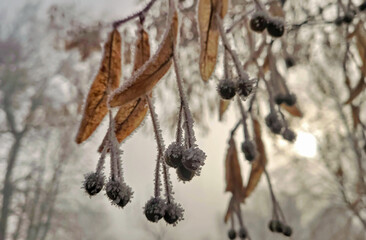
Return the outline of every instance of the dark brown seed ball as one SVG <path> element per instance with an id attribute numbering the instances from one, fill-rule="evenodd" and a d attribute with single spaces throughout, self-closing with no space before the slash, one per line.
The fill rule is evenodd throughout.
<path id="1" fill-rule="evenodd" d="M 268 114 L 265 119 L 266 125 L 270 128 L 274 123 L 278 121 L 278 118 L 276 113 L 274 112 L 272 112 Z"/>
<path id="2" fill-rule="evenodd" d="M 284 95 L 285 94 L 279 93 L 275 95 L 274 100 L 277 105 L 281 105 L 280 104 L 284 103 L 286 96 Z"/>
<path id="3" fill-rule="evenodd" d="M 164 215 L 164 219 L 168 224 L 172 224 L 175 225 L 178 221 L 183 219 L 183 213 L 184 211 L 180 204 L 174 203 L 169 203 L 166 208 L 165 214 Z"/>
<path id="4" fill-rule="evenodd" d="M 241 239 L 245 239 L 247 237 L 247 233 L 245 229 L 244 228 L 240 228 L 239 233 L 240 240 Z"/>
<path id="5" fill-rule="evenodd" d="M 280 232 L 282 232 L 282 223 L 278 220 L 274 220 L 274 219 L 270 221 L 268 225 L 270 231 L 273 232 L 279 232 L 279 230 L 281 230 Z"/>
<path id="6" fill-rule="evenodd" d="M 262 32 L 266 29 L 267 25 L 267 16 L 264 12 L 260 11 L 253 13 L 251 20 L 250 21 L 250 26 L 253 31 L 258 32 Z"/>
<path id="7" fill-rule="evenodd" d="M 275 134 L 280 134 L 283 128 L 283 125 L 281 121 L 279 120 L 278 120 L 272 124 L 270 128 L 271 131 Z"/>
<path id="8" fill-rule="evenodd" d="M 176 171 L 177 173 L 178 178 L 183 181 L 186 182 L 184 181 L 189 181 L 194 177 L 195 173 L 194 171 L 189 170 L 182 165 L 178 167 Z"/>
<path id="9" fill-rule="evenodd" d="M 280 221 L 279 220 L 277 225 L 276 226 L 276 230 L 275 228 L 276 232 L 281 233 L 283 232 L 284 228 L 284 224 Z"/>
<path id="10" fill-rule="evenodd" d="M 334 21 L 335 25 L 337 26 L 341 26 L 343 22 L 343 17 L 337 17 Z"/>
<path id="11" fill-rule="evenodd" d="M 364 2 L 360 5 L 359 5 L 358 9 L 360 10 L 358 11 L 362 11 L 366 10 L 366 1 Z"/>
<path id="12" fill-rule="evenodd" d="M 287 128 L 283 131 L 282 135 L 284 139 L 290 142 L 292 142 L 296 139 L 296 135 L 295 132 L 288 128 Z"/>
<path id="13" fill-rule="evenodd" d="M 182 164 L 186 169 L 193 171 L 199 170 L 204 164 L 205 158 L 206 160 L 206 155 L 200 148 L 196 147 L 192 147 L 183 151 Z"/>
<path id="14" fill-rule="evenodd" d="M 285 63 L 287 68 L 290 68 L 294 66 L 295 64 L 295 59 L 292 57 L 289 56 L 285 58 Z"/>
<path id="15" fill-rule="evenodd" d="M 220 80 L 217 86 L 217 90 L 221 98 L 228 100 L 234 97 L 236 93 L 235 91 L 236 89 L 235 83 L 231 80 L 225 79 L 221 80 Z"/>
<path id="16" fill-rule="evenodd" d="M 236 237 L 236 233 L 234 229 L 230 229 L 228 232 L 228 235 L 229 239 L 235 239 Z"/>
<path id="17" fill-rule="evenodd" d="M 185 149 L 184 148 L 184 147 L 176 142 L 172 142 L 168 147 L 165 152 L 165 161 L 167 165 L 171 167 L 176 168 L 182 164 L 182 156 Z"/>
<path id="18" fill-rule="evenodd" d="M 93 172 L 86 175 L 85 174 L 85 179 L 83 183 L 83 187 L 87 193 L 91 196 L 95 195 L 101 191 L 104 185 L 104 176 L 101 174 L 95 173 Z"/>
<path id="19" fill-rule="evenodd" d="M 245 76 L 245 78 L 239 78 L 236 85 L 236 90 L 239 96 L 246 98 L 247 97 L 252 93 L 253 89 L 253 81 L 249 80 L 249 76 Z"/>
<path id="20" fill-rule="evenodd" d="M 284 225 L 283 228 L 283 234 L 286 236 L 290 237 L 292 234 L 292 228 L 290 226 L 286 225 Z"/>
<path id="21" fill-rule="evenodd" d="M 242 144 L 242 150 L 244 154 L 246 159 L 251 162 L 252 161 L 255 159 L 256 155 L 256 147 L 253 141 L 247 140 L 245 140 Z"/>
<path id="22" fill-rule="evenodd" d="M 112 202 L 112 204 L 114 204 L 120 207 L 125 207 L 132 197 L 133 192 L 131 188 L 124 183 L 120 183 L 119 181 L 110 179 L 108 183 L 106 185 L 106 193 L 108 197 Z"/>
<path id="23" fill-rule="evenodd" d="M 344 22 L 348 24 L 352 23 L 353 20 L 355 15 L 353 11 L 349 11 L 344 15 L 343 19 L 343 23 Z"/>
<path id="24" fill-rule="evenodd" d="M 285 27 L 284 22 L 282 19 L 276 18 L 270 18 L 268 21 L 267 26 L 267 30 L 269 34 L 273 37 L 279 37 L 283 36 L 283 35 L 285 31 Z"/>
<path id="25" fill-rule="evenodd" d="M 145 205 L 144 209 L 144 213 L 147 219 L 152 222 L 157 222 L 164 216 L 166 209 L 166 204 L 164 200 L 158 197 L 152 197 Z"/>
<path id="26" fill-rule="evenodd" d="M 293 106 L 296 103 L 297 99 L 296 95 L 291 93 L 292 94 L 287 94 L 284 99 L 285 104 L 289 106 Z"/>

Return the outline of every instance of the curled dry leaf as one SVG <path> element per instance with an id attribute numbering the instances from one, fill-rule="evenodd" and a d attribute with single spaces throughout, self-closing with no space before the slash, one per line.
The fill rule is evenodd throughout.
<path id="1" fill-rule="evenodd" d="M 220 12 L 219 13 L 222 18 L 225 16 L 228 8 L 228 0 L 200 0 L 198 10 L 198 19 L 200 35 L 200 44 L 201 48 L 200 55 L 200 63 L 199 61 L 201 77 L 205 81 L 207 81 L 213 73 L 216 63 L 218 50 L 219 30 L 216 21 L 216 13 Z M 221 9 L 217 9 L 220 7 L 221 5 Z"/>
<path id="2" fill-rule="evenodd" d="M 284 18 L 285 16 L 285 12 L 284 12 L 282 7 L 281 6 L 280 1 L 273 1 L 271 2 L 270 3 L 269 12 L 270 12 L 272 16 L 274 16 Z"/>
<path id="3" fill-rule="evenodd" d="M 358 125 L 361 121 L 360 120 L 360 108 L 359 106 L 351 105 L 352 114 L 353 124 L 353 128 L 356 129 Z"/>
<path id="4" fill-rule="evenodd" d="M 121 106 L 118 111 L 114 119 L 115 123 L 115 132 L 118 142 L 122 142 L 126 138 L 141 124 L 145 117 L 148 109 L 147 102 L 145 97 L 141 97 Z M 143 64 L 149 60 L 150 56 L 150 52 L 149 37 L 147 33 L 141 28 L 141 32 L 137 41 L 136 45 L 136 49 L 134 67 L 134 71 L 137 71 Z M 103 141 L 98 150 L 101 153 L 104 147 L 107 142 L 108 137 L 107 133 L 103 140 Z"/>
<path id="5" fill-rule="evenodd" d="M 258 154 L 255 160 L 253 161 L 249 178 L 248 183 L 245 189 L 244 199 L 250 196 L 250 195 L 254 190 L 258 184 L 260 180 L 261 176 L 264 171 L 265 166 L 267 162 L 267 159 L 265 149 L 261 136 L 261 127 L 258 121 L 259 120 L 257 120 L 253 118 L 253 125 L 255 138 L 256 148 L 257 148 Z"/>
<path id="6" fill-rule="evenodd" d="M 226 178 L 226 187 L 225 191 L 227 191 L 232 192 L 233 196 L 238 199 L 240 200 L 244 198 L 244 188 L 241 174 L 241 170 L 238 157 L 235 141 L 232 137 L 229 142 L 229 147 L 227 151 L 225 162 Z"/>
<path id="7" fill-rule="evenodd" d="M 228 107 L 230 103 L 230 101 L 222 99 L 220 99 L 219 108 L 219 121 L 222 121 L 224 113 L 225 113 L 228 108 Z"/>
<path id="8" fill-rule="evenodd" d="M 80 144 L 88 138 L 95 130 L 101 122 L 108 111 L 107 104 L 108 92 L 107 94 L 108 88 L 113 89 L 118 88 L 121 75 L 121 36 L 117 29 L 115 29 L 110 33 L 109 38 L 104 47 L 104 53 L 100 68 L 93 82 L 88 94 L 84 109 L 84 112 L 76 138 L 76 143 Z"/>
<path id="9" fill-rule="evenodd" d="M 359 54 L 362 61 L 362 75 L 365 76 L 366 76 L 366 32 L 363 26 L 363 23 L 362 25 L 361 22 L 356 26 L 354 33 L 355 31 L 356 40 L 356 44 L 358 51 Z"/>
<path id="10" fill-rule="evenodd" d="M 111 107 L 121 106 L 127 103 L 145 95 L 149 93 L 157 83 L 166 73 L 169 69 L 171 65 L 172 61 L 173 47 L 175 41 L 177 37 L 178 23 L 178 17 L 176 11 L 173 16 L 172 24 L 169 27 L 169 31 L 162 41 L 163 41 L 161 47 L 158 51 L 153 58 L 148 61 L 134 74 L 134 78 L 133 82 L 124 85 L 115 91 L 110 98 L 109 103 Z"/>

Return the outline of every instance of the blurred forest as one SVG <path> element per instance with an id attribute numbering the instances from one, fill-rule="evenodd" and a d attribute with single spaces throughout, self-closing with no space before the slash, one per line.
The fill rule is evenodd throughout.
<path id="1" fill-rule="evenodd" d="M 91 141 L 80 146 L 74 141 L 86 97 L 100 64 L 104 44 L 115 20 L 141 10 L 149 1 L 135 1 L 120 15 L 113 2 L 105 1 L 104 9 L 90 3 L 90 11 L 73 2 L 52 4 L 45 1 L 22 1 L 14 8 L 0 4 L 0 140 L 0 240 L 93 239 L 208 239 L 226 239 L 230 224 L 223 221 L 232 201 L 231 194 L 224 192 L 226 188 L 233 196 L 237 193 L 229 188 L 228 174 L 233 174 L 227 161 L 235 131 L 242 121 L 242 108 L 247 109 L 249 132 L 258 146 L 255 121 L 260 124 L 261 140 L 267 150 L 258 150 L 266 160 L 261 163 L 259 176 L 253 168 L 254 163 L 246 161 L 239 145 L 246 139 L 240 127 L 235 136 L 237 144 L 239 169 L 242 189 L 253 187 L 239 205 L 251 240 L 282 239 L 287 237 L 271 232 L 267 227 L 277 200 L 293 232 L 291 239 L 333 240 L 338 239 L 366 240 L 366 23 L 366 3 L 360 0 L 319 0 L 297 1 L 275 0 L 229 0 L 229 9 L 223 20 L 228 42 L 218 41 L 218 60 L 209 81 L 202 82 L 199 63 L 200 33 L 197 15 L 199 0 L 176 0 L 180 22 L 178 46 L 183 83 L 197 132 L 196 138 L 208 159 L 199 176 L 187 184 L 180 183 L 172 173 L 177 200 L 184 205 L 185 219 L 175 227 L 147 222 L 141 208 L 152 190 L 153 162 L 155 148 L 153 127 L 149 119 L 122 146 L 127 155 L 136 157 L 143 145 L 150 157 L 148 178 L 142 168 L 140 159 L 126 159 L 126 178 L 138 188 L 132 201 L 125 209 L 114 208 L 101 198 L 88 198 L 81 188 L 84 174 L 93 169 L 99 156 L 97 150 L 107 128 L 101 125 Z M 234 49 L 246 71 L 251 77 L 267 79 L 258 82 L 253 94 L 240 104 L 222 100 L 216 90 L 218 82 L 227 74 L 225 68 L 234 69 L 235 62 L 227 64 L 224 56 L 228 54 L 223 45 L 229 43 Z M 175 83 L 175 74 L 171 69 L 155 87 L 153 95 L 164 138 L 174 139 L 180 100 Z M 267 127 L 265 117 L 272 111 L 273 93 L 296 93 L 297 101 L 294 106 L 276 105 L 285 123 L 298 135 L 295 142 L 288 141 Z M 284 37 L 272 39 L 268 34 L 259 34 L 251 31 L 249 21 L 259 2 L 274 16 L 285 18 L 286 30 Z M 157 50 L 164 34 L 169 5 L 167 1 L 157 0 L 145 16 L 144 28 L 149 34 L 152 53 Z M 135 44 L 140 26 L 134 19 L 118 28 L 122 36 L 122 73 L 121 82 L 128 81 L 134 70 Z M 271 200 L 271 193 L 275 193 L 276 201 Z M 236 70 L 229 70 L 229 76 L 233 76 Z M 209 215 L 198 216 L 201 210 Z M 268 82 L 274 92 L 268 90 Z M 270 178 L 272 187 L 267 187 Z M 110 16 L 102 17 L 110 11 Z"/>

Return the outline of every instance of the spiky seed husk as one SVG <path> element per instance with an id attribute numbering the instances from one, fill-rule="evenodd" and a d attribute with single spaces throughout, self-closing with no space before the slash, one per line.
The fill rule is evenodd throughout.
<path id="1" fill-rule="evenodd" d="M 144 213 L 147 219 L 152 222 L 158 222 L 164 215 L 167 207 L 165 201 L 159 197 L 152 197 L 145 205 L 144 209 Z"/>
<path id="2" fill-rule="evenodd" d="M 197 147 L 194 147 L 187 149 L 183 152 L 182 163 L 185 168 L 189 170 L 194 171 L 199 170 L 204 164 L 205 158 L 206 160 L 206 155 L 202 150 Z"/>
<path id="3" fill-rule="evenodd" d="M 106 193 L 108 197 L 112 202 L 112 204 L 116 205 L 123 208 L 131 200 L 133 193 L 131 187 L 130 187 L 124 183 L 120 183 L 119 181 L 110 179 L 108 183 L 106 185 Z"/>
<path id="4" fill-rule="evenodd" d="M 250 26 L 253 31 L 258 32 L 262 32 L 266 29 L 267 25 L 267 21 L 268 16 L 262 11 L 256 11 L 252 16 L 250 22 Z"/>
<path id="5" fill-rule="evenodd" d="M 220 80 L 217 86 L 217 90 L 221 98 L 228 100 L 234 97 L 236 93 L 236 87 L 234 81 L 227 79 L 222 79 L 224 80 Z"/>
<path id="6" fill-rule="evenodd" d="M 279 18 L 270 18 L 268 21 L 267 26 L 267 30 L 270 35 L 277 38 L 283 36 L 283 35 L 285 31 L 285 25 L 283 20 Z"/>
<path id="7" fill-rule="evenodd" d="M 184 150 L 185 150 L 184 147 L 176 142 L 172 142 L 168 147 L 165 152 L 165 161 L 167 165 L 171 167 L 176 168 L 182 164 L 182 158 Z"/>
<path id="8" fill-rule="evenodd" d="M 242 152 L 244 153 L 245 157 L 248 161 L 253 161 L 255 159 L 256 155 L 256 147 L 253 141 L 247 140 L 245 140 L 242 144 Z"/>
<path id="9" fill-rule="evenodd" d="M 174 203 L 169 203 L 166 208 L 164 216 L 164 220 L 169 224 L 173 224 L 175 226 L 179 221 L 183 220 L 183 214 L 184 210 L 181 206 L 180 204 Z"/>
<path id="10" fill-rule="evenodd" d="M 235 239 L 236 237 L 236 231 L 233 229 L 231 229 L 228 231 L 228 235 L 229 239 Z"/>
<path id="11" fill-rule="evenodd" d="M 95 195 L 101 191 L 104 185 L 104 179 L 105 179 L 104 175 L 100 173 L 100 174 L 93 172 L 92 172 L 85 175 L 85 179 L 83 183 L 83 187 L 87 193 L 91 196 Z"/>

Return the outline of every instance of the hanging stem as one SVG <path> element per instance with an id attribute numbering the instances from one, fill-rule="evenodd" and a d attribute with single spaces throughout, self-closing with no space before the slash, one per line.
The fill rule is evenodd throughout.
<path id="1" fill-rule="evenodd" d="M 278 205 L 276 198 L 274 194 L 273 189 L 269 175 L 266 169 L 267 168 L 264 168 L 264 172 L 268 183 L 271 197 L 273 208 L 273 217 L 275 217 L 275 219 L 278 219 L 278 215 L 277 211 Z"/>
<path id="2" fill-rule="evenodd" d="M 182 136 L 182 120 L 183 110 L 183 106 L 182 102 L 181 102 L 179 111 L 177 127 L 176 136 L 176 142 L 179 144 L 181 144 Z"/>
<path id="3" fill-rule="evenodd" d="M 245 111 L 244 107 L 239 97 L 237 97 L 237 101 L 242 117 L 243 128 L 245 139 L 245 140 L 249 140 L 250 138 L 249 133 L 247 127 L 246 121 L 247 119 L 247 115 Z"/>

